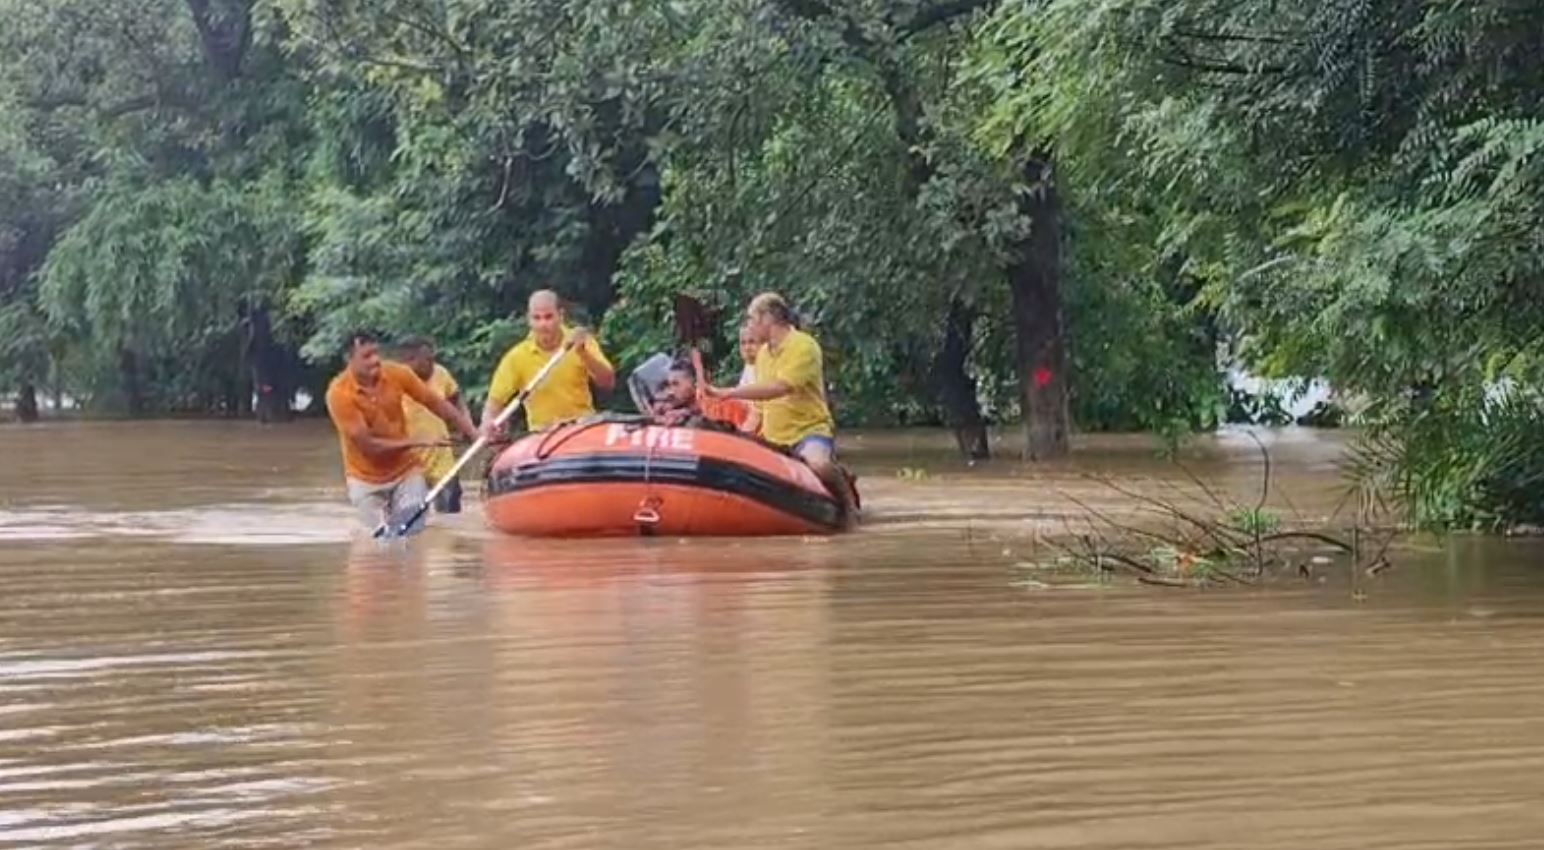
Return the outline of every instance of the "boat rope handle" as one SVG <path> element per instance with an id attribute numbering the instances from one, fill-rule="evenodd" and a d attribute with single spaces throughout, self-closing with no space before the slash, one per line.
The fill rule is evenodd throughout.
<path id="1" fill-rule="evenodd" d="M 663 500 L 652 492 L 651 487 L 652 482 L 651 471 L 652 463 L 657 447 L 651 444 L 646 448 L 643 476 L 643 482 L 645 489 L 645 494 L 634 514 L 634 521 L 643 526 L 653 526 L 660 522 L 661 518 L 658 508 L 663 505 Z"/>
<path id="2" fill-rule="evenodd" d="M 649 496 L 641 502 L 633 517 L 634 521 L 642 526 L 652 526 L 657 524 L 662 520 L 658 510 L 663 501 L 655 497 Z"/>

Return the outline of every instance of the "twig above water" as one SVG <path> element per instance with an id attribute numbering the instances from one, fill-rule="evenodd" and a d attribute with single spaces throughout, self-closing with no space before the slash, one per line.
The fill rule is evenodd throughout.
<path id="1" fill-rule="evenodd" d="M 1273 576 L 1317 580 L 1314 571 L 1282 545 L 1295 541 L 1311 541 L 1351 555 L 1350 569 L 1358 574 L 1363 568 L 1358 544 L 1348 542 L 1328 528 L 1303 528 L 1300 513 L 1297 524 L 1282 530 L 1280 518 L 1268 512 L 1273 481 L 1273 465 L 1265 442 L 1251 434 L 1263 457 L 1260 493 L 1252 508 L 1225 500 L 1218 489 L 1182 464 L 1177 464 L 1193 490 L 1171 485 L 1158 497 L 1134 486 L 1092 474 L 1082 477 L 1138 505 L 1139 511 L 1166 520 L 1167 527 L 1120 518 L 1083 497 L 1058 491 L 1059 495 L 1082 511 L 1081 522 L 1075 525 L 1073 516 L 1063 516 L 1064 544 L 1051 537 L 1043 541 L 1060 555 L 1057 563 L 1071 563 L 1104 574 L 1129 571 L 1142 584 L 1170 587 L 1197 587 L 1209 585 L 1250 585 Z M 1394 538 L 1389 532 L 1365 568 L 1368 575 L 1377 575 L 1391 567 L 1385 556 Z M 1212 509 L 1207 511 L 1180 506 L 1193 500 Z M 1363 529 L 1355 525 L 1353 535 L 1358 537 Z"/>

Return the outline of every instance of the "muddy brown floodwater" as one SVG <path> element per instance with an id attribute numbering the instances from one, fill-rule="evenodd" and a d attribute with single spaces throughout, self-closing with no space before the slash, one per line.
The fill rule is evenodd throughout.
<path id="1" fill-rule="evenodd" d="M 0 844 L 127 847 L 742 848 L 1534 848 L 1544 843 L 1544 549 L 1538 542 L 1465 539 L 1400 547 L 1394 568 L 1352 594 L 1344 577 L 1200 592 L 1085 581 L 1024 583 L 1025 542 L 1069 511 L 1068 497 L 1122 508 L 1079 476 L 1088 470 L 1153 487 L 1176 474 L 1141 438 L 1084 441 L 1074 462 L 1029 472 L 1005 463 L 968 471 L 950 459 L 942 434 L 867 435 L 849 441 L 872 517 L 860 533 L 836 540 L 539 542 L 486 533 L 475 510 L 402 547 L 350 544 L 328 426 L 144 423 L 0 427 Z M 1268 435 L 1277 472 L 1272 503 L 1313 519 L 1335 509 L 1338 442 L 1302 431 Z M 1262 470 L 1254 443 L 1237 434 L 1197 442 L 1186 461 L 1229 493 L 1253 493 Z"/>

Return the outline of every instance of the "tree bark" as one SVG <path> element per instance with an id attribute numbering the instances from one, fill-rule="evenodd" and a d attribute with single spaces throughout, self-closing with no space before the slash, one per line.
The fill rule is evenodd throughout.
<path id="1" fill-rule="evenodd" d="M 39 417 L 39 412 L 36 385 L 27 380 L 20 385 L 15 406 L 15 410 L 18 420 L 24 423 L 36 422 Z"/>
<path id="2" fill-rule="evenodd" d="M 239 377 L 230 377 L 222 381 L 223 387 L 220 400 L 217 404 L 212 399 L 206 409 L 209 413 L 218 412 L 225 418 L 236 418 L 241 406 L 241 393 L 240 388 L 245 382 Z"/>
<path id="3" fill-rule="evenodd" d="M 127 413 L 131 416 L 143 416 L 146 407 L 139 371 L 139 360 L 135 352 L 126 347 L 119 350 L 119 370 Z"/>
<path id="4" fill-rule="evenodd" d="M 270 311 L 266 306 L 258 306 L 250 311 L 248 317 L 248 340 L 245 348 L 246 358 L 250 366 L 251 388 L 256 394 L 255 415 L 259 422 L 267 424 L 285 421 L 289 418 L 289 400 L 292 394 L 285 368 L 283 352 L 273 339 Z M 243 388 L 243 408 L 248 402 L 252 393 Z"/>
<path id="5" fill-rule="evenodd" d="M 53 412 L 57 415 L 62 413 L 64 408 L 65 382 L 65 366 L 66 350 L 63 344 L 56 339 L 49 342 L 48 365 L 48 382 Z M 71 399 L 76 407 L 80 406 L 80 398 Z"/>
<path id="6" fill-rule="evenodd" d="M 971 460 L 985 460 L 991 455 L 986 426 L 977 397 L 977 384 L 968 371 L 967 366 L 975 315 L 963 302 L 956 300 L 951 303 L 947 318 L 944 344 L 936 356 L 933 367 L 933 384 L 948 426 L 953 432 L 962 456 Z"/>
<path id="7" fill-rule="evenodd" d="M 587 211 L 588 234 L 585 240 L 582 257 L 584 284 L 580 296 L 593 321 L 598 323 L 604 310 L 615 300 L 614 281 L 622 256 L 635 239 L 653 226 L 656 214 L 663 198 L 657 169 L 654 164 L 645 161 L 646 153 L 641 148 L 620 163 L 624 172 L 635 172 L 621 201 L 613 205 L 590 204 Z"/>
<path id="8" fill-rule="evenodd" d="M 223 81 L 229 82 L 240 76 L 242 64 L 252 42 L 252 0 L 186 0 L 186 4 L 200 38 L 201 47 L 210 66 Z"/>
<path id="9" fill-rule="evenodd" d="M 1066 377 L 1066 347 L 1061 286 L 1061 209 L 1051 157 L 1048 152 L 1035 152 L 1026 163 L 1024 174 L 1029 190 L 1020 202 L 1020 211 L 1030 219 L 1030 232 L 1016 247 L 1014 259 L 1007 270 L 1012 298 L 1024 423 L 1026 434 L 1025 459 L 1039 461 L 1065 456 L 1069 450 L 1070 421 Z"/>

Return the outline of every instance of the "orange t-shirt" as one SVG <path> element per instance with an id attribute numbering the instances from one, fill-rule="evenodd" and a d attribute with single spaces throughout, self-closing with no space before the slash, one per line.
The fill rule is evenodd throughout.
<path id="1" fill-rule="evenodd" d="M 393 362 L 384 362 L 377 383 L 372 388 L 361 387 L 348 369 L 334 377 L 325 396 L 329 413 L 339 432 L 345 471 L 349 478 L 372 484 L 386 484 L 400 479 L 419 465 L 417 452 L 409 448 L 373 455 L 365 453 L 347 434 L 361 425 L 373 436 L 385 439 L 407 439 L 407 429 L 402 400 L 406 396 L 431 409 L 439 398 L 409 367 Z"/>
<path id="2" fill-rule="evenodd" d="M 699 408 L 701 415 L 708 419 L 727 423 L 742 431 L 751 413 L 751 407 L 746 403 L 737 399 L 724 399 L 708 396 L 704 396 L 699 399 Z"/>

